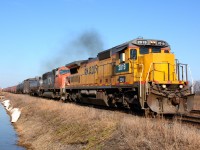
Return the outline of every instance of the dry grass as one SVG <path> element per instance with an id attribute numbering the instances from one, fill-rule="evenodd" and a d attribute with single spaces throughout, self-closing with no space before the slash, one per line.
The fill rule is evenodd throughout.
<path id="1" fill-rule="evenodd" d="M 164 149 L 168 150 L 173 149 L 200 149 L 200 137 L 199 130 L 193 127 L 189 127 L 175 122 L 169 122 L 165 120 L 153 119 L 147 119 L 123 113 L 105 110 L 100 110 L 88 107 L 75 105 L 70 103 L 63 103 L 45 99 L 32 97 L 25 95 L 6 94 L 6 97 L 10 99 L 15 107 L 23 108 L 22 110 L 22 114 L 19 120 L 15 125 L 21 138 L 20 139 L 19 143 L 28 147 L 28 149 L 36 149 L 40 150 L 51 149 L 106 149 L 104 150 L 111 149 L 115 150 L 118 149 L 153 149 Z"/>

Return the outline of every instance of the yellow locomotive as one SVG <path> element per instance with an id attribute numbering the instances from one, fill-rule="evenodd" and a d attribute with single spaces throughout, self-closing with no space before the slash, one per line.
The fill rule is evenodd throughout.
<path id="1" fill-rule="evenodd" d="M 71 75 L 66 78 L 66 84 L 65 89 L 63 89 L 62 98 L 66 100 L 77 101 L 93 104 L 103 105 L 115 107 L 127 107 L 131 109 L 140 109 L 149 110 L 161 114 L 186 113 L 192 109 L 194 99 L 194 95 L 188 81 L 188 65 L 179 63 L 175 58 L 175 54 L 171 53 L 169 44 L 166 41 L 149 39 L 138 38 L 98 53 L 96 58 L 90 58 L 87 60 L 76 61 L 68 64 L 66 66 L 70 71 Z"/>

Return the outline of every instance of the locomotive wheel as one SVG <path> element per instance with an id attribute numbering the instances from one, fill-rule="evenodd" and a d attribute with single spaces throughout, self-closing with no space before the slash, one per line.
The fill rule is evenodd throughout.
<path id="1" fill-rule="evenodd" d="M 111 108 L 115 107 L 116 107 L 116 106 L 115 102 L 113 98 L 109 98 L 108 101 L 108 103 L 109 107 L 113 107 Z"/>
<path id="2" fill-rule="evenodd" d="M 124 107 L 122 103 L 120 102 L 116 102 L 117 109 L 118 108 L 123 108 Z"/>

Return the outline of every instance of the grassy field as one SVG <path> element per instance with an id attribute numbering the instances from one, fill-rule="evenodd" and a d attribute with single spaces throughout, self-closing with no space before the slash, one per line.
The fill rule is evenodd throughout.
<path id="1" fill-rule="evenodd" d="M 171 122 L 160 119 L 149 119 L 120 112 L 106 110 L 102 110 L 84 106 L 80 106 L 72 103 L 63 103 L 51 100 L 23 95 L 10 94 L 6 93 L 6 98 L 11 100 L 12 104 L 16 107 L 22 108 L 22 114 L 15 126 L 20 137 L 19 144 L 25 146 L 29 149 L 46 150 L 51 149 L 55 150 L 60 149 L 74 150 L 81 149 L 125 150 L 133 149 L 136 150 L 142 149 L 157 150 L 164 149 L 168 150 L 185 149 L 200 149 L 200 132 L 197 128 L 181 124 L 177 122 Z"/>

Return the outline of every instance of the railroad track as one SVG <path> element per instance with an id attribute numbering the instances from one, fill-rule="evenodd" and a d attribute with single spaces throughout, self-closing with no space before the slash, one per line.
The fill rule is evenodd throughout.
<path id="1" fill-rule="evenodd" d="M 189 113 L 192 115 L 196 115 L 200 116 L 200 110 L 193 110 Z"/>
<path id="2" fill-rule="evenodd" d="M 175 118 L 173 114 L 173 116 L 165 116 L 166 119 L 175 119 L 179 121 L 181 121 L 187 123 L 198 125 L 200 125 L 200 110 L 192 110 L 189 114 L 185 115 L 176 115 Z M 145 116 L 144 112 L 137 112 L 129 111 L 131 110 L 126 108 L 108 107 L 96 105 L 90 105 L 82 103 L 75 103 L 78 105 L 85 106 L 89 107 L 87 106 L 93 107 L 97 109 L 103 109 L 113 111 L 119 111 L 129 114 L 133 114 L 139 116 Z M 3 96 L 2 96 L 3 99 L 5 97 Z M 1 98 L 1 94 L 0 97 Z"/>
<path id="3" fill-rule="evenodd" d="M 180 115 L 176 116 L 176 119 L 181 121 L 184 122 L 195 124 L 200 125 L 200 110 L 192 110 L 189 114 L 185 115 Z"/>

